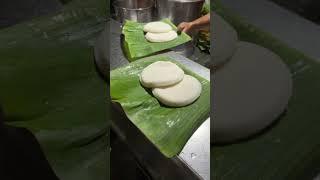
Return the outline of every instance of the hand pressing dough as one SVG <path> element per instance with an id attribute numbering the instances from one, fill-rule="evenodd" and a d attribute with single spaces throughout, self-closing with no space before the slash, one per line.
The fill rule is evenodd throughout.
<path id="1" fill-rule="evenodd" d="M 144 32 L 160 33 L 164 33 L 168 32 L 172 30 L 172 28 L 169 24 L 159 21 L 155 22 L 153 22 L 147 23 L 144 27 Z"/>
<path id="2" fill-rule="evenodd" d="M 182 81 L 175 85 L 167 87 L 161 88 L 154 88 L 152 92 L 155 97 L 162 103 L 168 106 L 175 107 L 180 107 L 188 105 L 192 103 L 200 96 L 202 89 L 201 83 L 195 78 L 189 75 L 185 75 Z"/>
<path id="3" fill-rule="evenodd" d="M 154 88 L 159 87 L 170 86 L 179 83 L 184 77 L 184 72 L 180 67 L 173 63 L 169 61 L 158 61 L 151 64 L 145 68 L 142 72 L 140 76 L 140 81 L 143 86 L 149 88 Z"/>
<path id="4" fill-rule="evenodd" d="M 171 41 L 178 37 L 177 33 L 174 31 L 172 30 L 166 33 L 154 33 L 148 32 L 145 36 L 148 41 L 153 42 L 166 42 Z"/>

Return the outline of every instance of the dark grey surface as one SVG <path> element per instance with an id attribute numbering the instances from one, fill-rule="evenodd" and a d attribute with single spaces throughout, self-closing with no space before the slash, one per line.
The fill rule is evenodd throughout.
<path id="1" fill-rule="evenodd" d="M 124 55 L 122 50 L 121 41 L 121 28 L 122 28 L 121 24 L 114 20 L 110 20 L 112 21 L 109 21 L 111 29 L 110 27 L 110 57 L 114 59 L 115 60 L 110 60 L 110 70 L 112 70 L 120 66 L 121 66 L 125 65 L 129 63 L 127 59 Z"/>
<path id="2" fill-rule="evenodd" d="M 320 10 L 319 12 L 320 6 L 320 1 L 318 0 L 270 0 L 284 7 L 285 8 L 290 10 L 316 23 L 320 24 Z"/>
<path id="3" fill-rule="evenodd" d="M 129 179 L 136 180 L 150 180 L 150 178 L 148 174 L 144 170 L 135 158 L 135 157 L 124 142 L 119 139 L 117 135 L 112 131 L 111 130 L 110 136 L 112 149 L 110 153 L 111 161 L 111 179 L 114 180 L 125 180 L 131 178 Z"/>
<path id="4" fill-rule="evenodd" d="M 292 92 L 292 81 L 290 71 L 277 55 L 268 50 L 257 45 L 245 42 L 239 42 L 237 50 L 231 60 L 213 74 L 215 88 L 214 89 L 212 110 L 214 117 L 213 125 L 211 133 L 214 143 L 224 143 L 246 138 L 260 131 L 268 126 L 278 118 L 285 110 Z"/>
<path id="5" fill-rule="evenodd" d="M 274 3 L 267 0 L 243 0 L 239 1 L 231 0 L 224 0 L 221 1 L 223 5 L 231 10 L 236 14 L 240 16 L 251 24 L 252 24 L 275 37 L 289 46 L 298 50 L 302 52 L 320 62 L 320 50 L 319 52 L 320 44 L 320 26 L 306 19 L 279 6 Z"/>
<path id="6" fill-rule="evenodd" d="M 2 28 L 7 27 L 32 18 L 56 12 L 62 8 L 62 5 L 59 0 L 1 0 L 0 3 L 0 28 Z"/>

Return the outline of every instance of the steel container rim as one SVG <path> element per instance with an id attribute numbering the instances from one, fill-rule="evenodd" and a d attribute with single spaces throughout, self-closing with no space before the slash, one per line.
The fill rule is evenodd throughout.
<path id="1" fill-rule="evenodd" d="M 116 4 L 120 3 L 118 2 L 120 1 L 115 1 L 111 4 L 116 8 L 126 10 L 135 11 L 148 10 L 154 7 L 154 0 L 147 0 L 151 2 L 150 3 L 151 5 L 147 7 L 139 8 L 134 8 L 122 7 Z"/>

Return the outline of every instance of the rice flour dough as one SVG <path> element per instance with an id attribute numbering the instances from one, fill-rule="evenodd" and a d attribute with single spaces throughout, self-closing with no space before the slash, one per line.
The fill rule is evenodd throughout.
<path id="1" fill-rule="evenodd" d="M 180 82 L 184 77 L 184 72 L 180 67 L 173 63 L 169 61 L 158 61 L 151 64 L 145 68 L 142 72 L 140 76 L 140 81 L 143 86 L 149 88 L 154 88 L 158 87 L 171 86 Z"/>
<path id="2" fill-rule="evenodd" d="M 172 30 L 171 31 L 164 33 L 156 33 L 148 32 L 145 36 L 146 39 L 151 42 L 166 42 L 171 41 L 177 38 L 178 37 L 177 32 L 176 32 Z"/>
<path id="3" fill-rule="evenodd" d="M 155 97 L 162 103 L 168 106 L 175 107 L 182 107 L 190 104 L 194 102 L 200 95 L 202 90 L 202 86 L 200 82 L 195 78 L 189 75 L 185 75 L 182 81 L 172 86 L 161 88 L 154 88 L 152 92 Z"/>
<path id="4" fill-rule="evenodd" d="M 157 22 L 153 22 L 147 23 L 144 27 L 144 32 L 159 33 L 166 33 L 172 30 L 172 28 L 169 24 L 159 21 L 155 21 Z"/>

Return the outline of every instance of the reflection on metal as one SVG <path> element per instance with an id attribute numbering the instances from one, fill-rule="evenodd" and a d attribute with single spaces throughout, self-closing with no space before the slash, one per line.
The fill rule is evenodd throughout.
<path id="1" fill-rule="evenodd" d="M 169 18 L 174 24 L 178 24 L 185 21 L 185 22 L 192 21 L 200 17 L 202 8 L 205 1 L 203 0 L 156 0 L 156 10 L 158 18 L 162 19 L 165 18 Z"/>
<path id="2" fill-rule="evenodd" d="M 115 11 L 115 16 L 118 21 L 122 23 L 126 20 L 131 20 L 139 22 L 149 22 L 152 20 L 154 7 L 154 1 L 152 0 L 117 0 L 112 3 Z"/>

